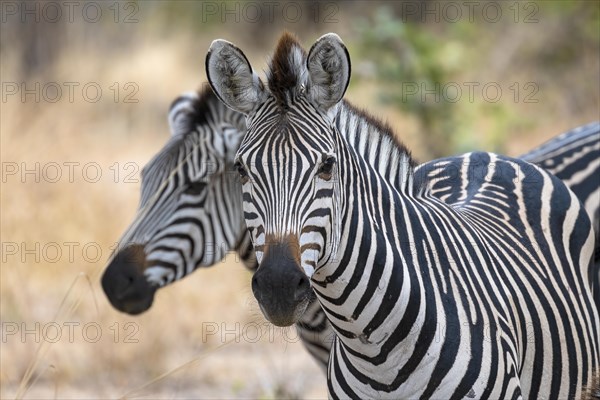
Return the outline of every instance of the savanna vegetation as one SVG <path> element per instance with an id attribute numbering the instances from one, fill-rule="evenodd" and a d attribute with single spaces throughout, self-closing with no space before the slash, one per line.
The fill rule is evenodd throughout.
<path id="1" fill-rule="evenodd" d="M 138 200 L 140 169 L 168 139 L 166 116 L 170 102 L 182 92 L 199 88 L 205 81 L 204 58 L 211 40 L 222 37 L 239 45 L 258 69 L 265 64 L 282 30 L 294 31 L 307 46 L 325 32 L 337 32 L 348 46 L 354 67 L 347 99 L 388 121 L 419 160 L 479 149 L 517 155 L 566 130 L 598 118 L 600 99 L 600 5 L 593 1 L 479 2 L 472 9 L 463 2 L 400 1 L 396 2 L 310 2 L 110 1 L 100 2 L 3 2 L 0 26 L 2 100 L 0 104 L 1 166 L 1 220 L 0 319 L 2 326 L 0 361 L 0 398 L 322 398 L 326 395 L 325 378 L 296 340 L 294 332 L 268 328 L 250 291 L 250 277 L 235 257 L 160 291 L 152 309 L 138 318 L 117 313 L 107 302 L 97 281 L 115 244 L 134 216 Z"/>

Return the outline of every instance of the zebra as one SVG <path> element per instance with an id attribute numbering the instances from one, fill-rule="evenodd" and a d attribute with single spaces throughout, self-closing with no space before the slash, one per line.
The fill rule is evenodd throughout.
<path id="1" fill-rule="evenodd" d="M 137 214 L 119 242 L 118 251 L 113 254 L 101 279 L 102 287 L 109 301 L 117 310 L 134 315 L 150 309 L 157 290 L 187 276 L 193 271 L 217 264 L 231 248 L 236 251 L 239 258 L 249 271 L 256 271 L 257 263 L 242 213 L 241 188 L 237 174 L 230 168 L 246 125 L 244 116 L 225 107 L 215 96 L 209 86 L 204 86 L 201 90 L 184 94 L 173 101 L 168 115 L 171 137 L 162 149 L 142 170 L 141 198 Z M 325 372 L 333 333 L 315 297 L 307 312 L 297 324 L 298 337 L 319 366 Z"/>
<path id="2" fill-rule="evenodd" d="M 591 271 L 595 275 L 591 278 L 593 286 L 594 300 L 599 311 L 600 309 L 600 122 L 596 121 L 564 133 L 552 139 L 533 150 L 519 157 L 524 160 L 538 165 L 553 174 L 560 179 L 573 191 L 584 206 L 591 219 L 595 236 L 594 267 Z"/>
<path id="3" fill-rule="evenodd" d="M 542 169 L 521 160 L 480 152 L 432 161 L 418 167 L 407 150 L 386 125 L 342 99 L 350 80 L 350 55 L 339 37 L 332 33 L 320 37 L 307 54 L 295 38 L 286 32 L 280 39 L 268 67 L 266 84 L 259 78 L 240 49 L 225 40 L 215 40 L 210 46 L 205 63 L 208 80 L 216 95 L 230 108 L 246 115 L 247 129 L 234 160 L 242 183 L 244 215 L 259 266 L 251 281 L 253 292 L 265 317 L 275 325 L 286 326 L 298 321 L 308 305 L 311 293 L 315 293 L 336 334 L 328 364 L 328 389 L 331 397 L 376 398 L 578 398 L 597 389 L 599 356 L 598 317 L 587 278 L 594 245 L 590 220 L 577 198 L 560 180 Z"/>
<path id="4" fill-rule="evenodd" d="M 183 138 L 187 135 L 199 135 L 198 125 L 213 129 L 207 136 L 228 134 L 230 147 L 216 155 L 228 155 L 228 160 L 223 159 L 224 163 L 231 163 L 231 154 L 238 150 L 234 145 L 239 141 L 237 137 L 244 126 L 243 115 L 227 108 L 216 98 L 210 89 L 206 87 L 198 92 L 188 93 L 176 99 L 170 108 L 169 121 L 173 137 L 155 158 L 146 167 L 150 174 L 144 173 L 145 178 L 142 185 L 143 199 L 138 216 L 120 243 L 147 243 L 153 238 L 153 231 L 163 230 L 177 219 L 164 218 L 153 228 L 142 228 L 148 225 L 146 220 L 153 215 L 144 210 L 151 200 L 152 191 L 170 179 L 174 170 L 181 167 L 170 159 L 189 159 L 185 152 L 198 151 L 197 147 L 188 148 Z M 155 290 L 173 282 L 168 280 L 161 286 L 143 279 L 135 265 L 133 269 L 123 266 L 124 251 L 110 263 L 102 281 L 106 292 L 113 305 L 121 311 L 135 313 L 143 312 L 151 306 Z M 572 175 L 588 167 L 588 163 L 582 162 L 581 157 L 573 157 L 572 154 L 584 154 L 589 157 L 590 153 L 584 151 L 584 146 L 589 146 L 591 136 L 598 133 L 597 123 L 596 130 L 590 125 L 567 133 L 521 157 L 533 157 L 542 165 L 561 165 L 566 162 L 577 163 L 577 168 L 562 168 L 556 173 Z M 322 370 L 326 370 L 333 334 L 332 330 L 318 302 L 314 301 L 297 324 L 298 336 Z M 255 271 L 257 266 L 249 236 L 244 221 L 240 241 L 235 247 L 240 258 L 250 271 Z M 217 196 L 219 203 L 227 205 L 222 208 L 211 207 L 211 215 L 222 224 L 229 219 L 219 214 L 220 210 L 228 211 L 241 206 L 232 195 L 213 194 L 209 189 L 204 197 Z M 165 204 L 176 200 L 179 192 L 184 189 L 186 180 L 178 180 L 182 188 L 169 190 L 163 194 Z M 197 248 L 205 247 L 201 238 L 186 235 L 187 229 L 184 223 L 180 241 L 192 240 Z M 221 172 L 212 174 L 211 180 L 234 181 L 231 174 Z M 209 161 L 203 159 L 205 153 L 200 152 L 192 157 L 198 165 L 209 165 Z M 577 185 L 573 188 L 580 197 L 578 190 L 588 196 L 593 191 L 584 185 Z M 186 206 L 199 209 L 195 212 L 201 213 L 206 200 Z M 232 188 L 231 184 L 219 183 L 208 188 Z M 571 156 L 567 158 L 556 149 L 569 149 Z M 229 229 L 235 231 L 239 226 L 235 221 Z M 174 265 L 171 270 L 188 270 Z M 577 149 L 573 146 L 575 135 L 577 139 Z M 202 266 L 212 265 L 208 259 Z M 209 119 L 221 123 L 208 123 Z M 586 179 L 588 186 L 593 182 Z M 125 284 L 130 280 L 135 284 Z M 212 263 L 219 261 L 217 256 Z M 185 272 L 180 278 L 188 276 Z"/>
<path id="5" fill-rule="evenodd" d="M 563 181 L 579 198 L 591 218 L 595 232 L 600 232 L 600 179 L 598 175 L 600 168 L 600 122 L 597 121 L 581 126 L 559 135 L 525 154 L 519 156 L 519 158 L 542 167 Z M 600 235 L 596 235 L 596 248 L 600 247 Z M 596 254 L 597 258 L 600 254 Z"/>

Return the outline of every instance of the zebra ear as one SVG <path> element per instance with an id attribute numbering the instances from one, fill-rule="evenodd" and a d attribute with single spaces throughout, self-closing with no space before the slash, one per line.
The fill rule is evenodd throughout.
<path id="1" fill-rule="evenodd" d="M 232 109 L 247 115 L 253 111 L 264 99 L 265 94 L 264 85 L 258 76 L 253 71 L 246 57 L 243 52 L 231 43 L 220 39 L 212 42 L 206 57 L 205 66 L 208 80 L 213 90 L 222 102 Z"/>
<path id="2" fill-rule="evenodd" d="M 309 74 L 309 80 L 308 93 L 309 97 L 314 103 L 325 111 L 341 101 L 348 86 L 351 73 L 351 66 L 349 54 L 345 46 L 339 36 L 334 33 L 328 33 L 317 40 L 315 44 L 310 49 L 307 60 L 307 67 Z"/>

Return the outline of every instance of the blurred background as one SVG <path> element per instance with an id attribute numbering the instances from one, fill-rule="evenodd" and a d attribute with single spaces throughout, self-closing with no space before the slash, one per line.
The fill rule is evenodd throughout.
<path id="1" fill-rule="evenodd" d="M 475 149 L 517 156 L 564 131 L 599 118 L 600 82 L 600 5 L 595 1 L 435 2 L 431 1 L 347 2 L 120 1 L 64 2 L 2 1 L 0 30 L 2 95 L 0 117 L 2 181 L 1 185 L 0 354 L 0 398 L 325 398 L 326 379 L 298 342 L 294 332 L 270 328 L 256 341 L 255 325 L 267 329 L 250 290 L 250 276 L 234 257 L 160 291 L 151 310 L 138 317 L 124 315 L 111 308 L 99 286 L 99 277 L 115 244 L 136 213 L 141 168 L 164 144 L 169 136 L 166 117 L 169 104 L 178 94 L 198 88 L 205 83 L 204 57 L 212 39 L 227 38 L 244 50 L 256 70 L 262 71 L 283 29 L 296 33 L 307 48 L 323 33 L 338 32 L 351 52 L 353 74 L 346 98 L 389 122 L 419 161 Z"/>

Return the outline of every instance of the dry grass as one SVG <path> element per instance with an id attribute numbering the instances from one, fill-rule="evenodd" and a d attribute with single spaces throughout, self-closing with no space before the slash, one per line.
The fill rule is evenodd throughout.
<path id="1" fill-rule="evenodd" d="M 132 162 L 141 168 L 167 139 L 166 114 L 170 101 L 183 91 L 194 89 L 202 82 L 201 63 L 181 69 L 182 46 L 154 44 L 137 48 L 135 53 L 115 59 L 109 64 L 97 64 L 99 57 L 74 56 L 75 63 L 57 68 L 72 81 L 97 82 L 105 91 L 114 82 L 134 81 L 139 85 L 138 104 L 114 104 L 109 96 L 96 103 L 59 101 L 55 104 L 11 101 L 2 104 L 2 161 L 32 168 L 37 163 L 50 174 L 50 163 L 59 163 L 64 176 L 56 183 L 30 175 L 7 176 L 2 185 L 2 243 L 20 247 L 15 255 L 3 252 L 0 285 L 3 338 L 0 356 L 0 398 L 24 397 L 29 398 L 224 398 L 325 397 L 325 380 L 322 373 L 296 340 L 286 340 L 279 331 L 255 343 L 245 341 L 243 335 L 253 334 L 251 322 L 264 323 L 256 309 L 249 285 L 250 274 L 232 257 L 216 267 L 196 274 L 159 292 L 153 308 L 143 316 L 133 317 L 118 313 L 107 303 L 98 281 L 111 249 L 134 215 L 139 195 L 139 183 L 124 183 L 124 163 Z M 42 334 L 45 326 L 50 341 L 54 340 L 53 322 L 62 327 L 62 337 L 54 344 L 30 333 L 21 338 L 22 327 Z M 88 163 L 98 163 L 103 175 L 98 182 L 92 182 L 94 169 L 84 179 L 81 168 Z M 203 338 L 203 323 L 229 331 Z M 132 338 L 138 343 L 125 343 L 126 324 L 131 322 L 137 331 Z M 77 162 L 73 182 L 69 182 L 65 162 Z M 116 161 L 121 166 L 119 179 L 115 182 L 113 166 Z M 209 43 L 186 43 L 201 52 Z M 97 325 L 101 330 L 101 337 L 93 344 Z M 34 249 L 37 243 L 39 251 L 27 255 L 23 249 Z M 19 328 L 18 334 L 8 335 L 15 323 Z M 13 80 L 10 67 L 3 80 Z M 89 327 L 87 341 L 82 328 L 88 323 Z M 69 337 L 69 324 L 73 324 L 73 341 Z M 95 248 L 102 249 L 102 255 L 96 258 Z M 71 259 L 68 246 L 76 246 Z M 85 244 L 90 246 L 86 255 L 82 250 Z M 63 254 L 59 258 L 55 252 L 57 246 Z M 147 62 L 153 65 L 152 71 L 144 67 Z M 115 329 L 118 325 L 119 338 L 115 341 Z"/>
<path id="2" fill-rule="evenodd" d="M 1 152 L 3 169 L 12 163 L 32 169 L 38 162 L 41 168 L 57 162 L 64 176 L 56 183 L 27 174 L 23 180 L 19 174 L 3 177 L 0 199 L 2 210 L 0 232 L 3 246 L 0 282 L 2 337 L 0 357 L 0 398 L 52 398 L 260 398 L 283 397 L 322 398 L 327 394 L 324 376 L 299 343 L 292 343 L 279 331 L 255 343 L 232 335 L 203 337 L 207 324 L 251 335 L 242 328 L 264 324 L 249 288 L 250 275 L 231 257 L 221 265 L 198 273 L 159 292 L 152 310 L 136 318 L 118 313 L 107 303 L 97 280 L 112 247 L 134 216 L 140 184 L 124 182 L 124 163 L 132 162 L 141 168 L 167 139 L 166 111 L 171 100 L 182 92 L 196 88 L 204 79 L 202 57 L 214 37 L 238 38 L 241 46 L 254 42 L 240 27 L 236 33 L 220 25 L 200 37 L 176 30 L 167 34 L 141 19 L 137 39 L 115 51 L 91 46 L 84 39 L 66 38 L 59 57 L 40 75 L 27 78 L 30 82 L 97 82 L 103 90 L 103 98 L 96 103 L 85 102 L 79 93 L 73 103 L 63 99 L 55 103 L 11 100 L 1 103 Z M 560 108 L 560 93 L 543 92 L 541 103 L 530 107 L 531 114 L 540 116 L 527 134 L 514 138 L 508 146 L 510 154 L 517 154 L 564 130 L 597 117 L 597 103 L 571 114 L 548 112 Z M 378 87 L 371 82 L 350 86 L 349 99 L 386 117 L 420 159 L 425 152 L 416 122 L 395 108 L 372 106 Z M 3 44 L 2 81 L 22 81 L 19 47 Z M 138 104 L 114 103 L 110 88 L 113 83 L 136 82 Z M 50 322 L 63 326 L 61 339 L 54 343 L 36 339 L 33 333 L 21 338 L 21 327 L 40 332 Z M 269 43 L 253 43 L 260 51 L 251 52 L 251 61 L 261 70 L 265 56 L 275 41 L 274 36 Z M 100 167 L 103 176 L 95 183 L 82 178 L 82 166 L 94 162 Z M 96 326 L 103 332 L 96 343 L 84 338 L 83 325 L 94 324 L 87 333 L 93 337 Z M 65 162 L 78 162 L 73 182 L 69 182 Z M 349 23 L 321 29 L 343 31 L 351 30 Z M 135 327 L 134 343 L 126 343 L 125 334 Z M 117 162 L 120 166 L 120 178 L 115 183 L 114 170 L 109 169 Z M 71 341 L 66 323 L 77 324 Z M 491 120 L 481 117 L 481 135 Z M 72 259 L 67 243 L 77 243 Z M 93 246 L 88 255 L 82 253 L 83 245 Z M 92 250 L 97 246 L 103 251 L 97 259 Z M 19 332 L 11 336 L 6 333 L 17 325 Z M 23 250 L 35 248 L 37 243 L 40 250 L 30 254 Z M 63 253 L 58 258 L 53 251 L 57 245 Z M 16 255 L 7 250 L 14 245 L 18 247 Z M 103 35 L 99 27 L 90 35 Z M 114 337 L 118 325 L 119 338 Z"/>

